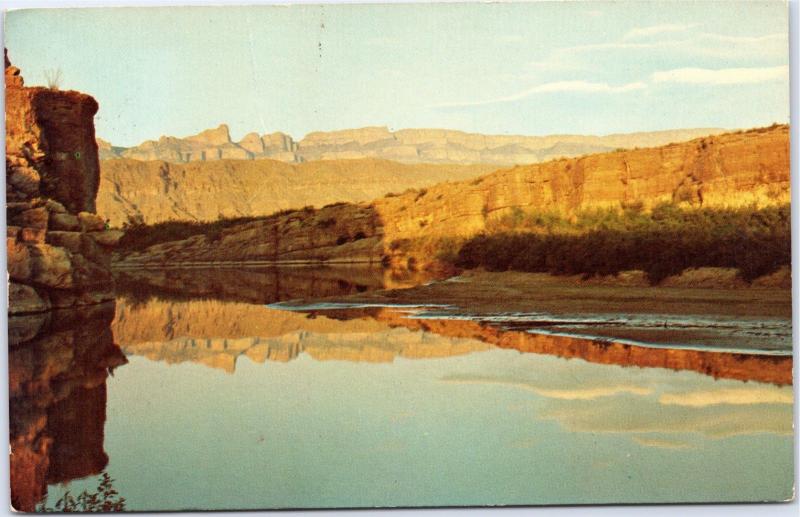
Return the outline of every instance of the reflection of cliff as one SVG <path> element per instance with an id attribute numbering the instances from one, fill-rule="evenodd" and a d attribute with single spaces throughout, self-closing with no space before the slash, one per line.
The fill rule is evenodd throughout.
<path id="1" fill-rule="evenodd" d="M 444 357 L 497 347 L 567 358 L 577 358 L 594 363 L 694 371 L 713 377 L 787 384 L 792 382 L 792 357 L 723 353 L 643 347 L 613 342 L 503 330 L 473 321 L 453 320 L 412 319 L 402 312 L 383 308 L 339 310 L 304 313 L 271 309 L 254 305 L 206 300 L 176 303 L 153 300 L 137 304 L 120 298 L 113 327 L 115 338 L 125 352 L 171 363 L 196 362 L 233 372 L 238 357 L 245 355 L 255 362 L 292 360 L 304 352 L 318 360 L 336 359 L 353 361 L 390 362 L 396 357 L 419 358 Z"/>
<path id="2" fill-rule="evenodd" d="M 354 317 L 363 318 L 365 313 L 376 319 L 393 327 L 402 327 L 434 333 L 445 337 L 475 339 L 502 348 L 514 349 L 521 352 L 543 354 L 567 358 L 577 358 L 594 363 L 694 371 L 717 378 L 722 378 L 768 382 L 784 385 L 792 383 L 792 356 L 771 356 L 736 353 L 727 353 L 661 348 L 651 348 L 620 343 L 565 336 L 534 334 L 522 331 L 510 331 L 472 321 L 437 319 L 411 319 L 396 311 L 384 309 L 369 309 L 352 311 L 325 311 L 326 316 L 346 319 Z"/>
<path id="3" fill-rule="evenodd" d="M 171 300 L 188 300 L 200 298 L 258 303 L 271 303 L 293 299 L 347 295 L 384 288 L 389 280 L 386 272 L 379 268 L 354 267 L 300 268 L 254 268 L 232 268 L 153 269 L 125 269 L 114 272 L 118 294 L 131 300 L 145 300 L 152 297 Z"/>
<path id="4" fill-rule="evenodd" d="M 13 507 L 20 511 L 32 511 L 45 494 L 48 485 L 99 473 L 109 461 L 103 446 L 106 411 L 106 378 L 112 369 L 127 362 L 119 348 L 114 345 L 110 327 L 114 309 L 109 303 L 82 312 L 60 311 L 9 319 L 9 372 L 11 495 Z"/>
<path id="5" fill-rule="evenodd" d="M 312 318 L 305 314 L 272 309 L 255 305 L 207 300 L 175 303 L 152 300 L 134 306 L 125 298 L 118 300 L 116 317 L 113 323 L 114 338 L 126 354 L 140 355 L 169 363 L 194 362 L 233 372 L 238 358 L 243 355 L 256 362 L 275 361 L 288 362 L 304 352 L 316 360 L 339 360 L 373 362 L 392 362 L 396 357 L 413 358 L 433 358 L 465 354 L 490 348 L 486 343 L 467 339 L 447 338 L 401 328 L 391 329 L 385 324 L 369 317 L 340 321 L 321 316 Z"/>

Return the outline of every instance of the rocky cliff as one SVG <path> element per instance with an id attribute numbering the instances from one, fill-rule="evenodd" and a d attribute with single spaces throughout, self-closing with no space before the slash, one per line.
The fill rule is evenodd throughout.
<path id="1" fill-rule="evenodd" d="M 114 298 L 108 247 L 114 244 L 119 235 L 104 231 L 104 221 L 95 214 L 95 199 L 99 183 L 99 167 L 93 120 L 99 106 L 92 97 L 73 91 L 64 92 L 50 89 L 25 87 L 18 70 L 5 58 L 6 97 L 6 175 L 8 272 L 10 277 L 9 292 L 9 314 L 44 311 L 52 308 L 67 307 L 97 303 Z"/>
<path id="2" fill-rule="evenodd" d="M 286 162 L 374 158 L 410 163 L 490 164 L 507 165 L 533 163 L 560 157 L 571 157 L 623 148 L 656 146 L 724 132 L 716 128 L 703 128 L 607 135 L 603 136 L 579 135 L 526 136 L 516 135 L 484 135 L 444 129 L 406 129 L 393 132 L 385 127 L 370 127 L 327 132 L 312 132 L 299 141 L 281 132 L 261 135 L 250 133 L 237 143 L 231 139 L 228 126 L 223 124 L 217 128 L 204 131 L 197 135 L 182 138 L 163 136 L 157 140 L 149 140 L 132 148 L 115 147 L 104 141 L 99 141 L 101 160 L 124 158 L 148 161 L 155 160 L 177 163 L 226 159 L 253 160 L 266 158 Z"/>
<path id="3" fill-rule="evenodd" d="M 488 223 L 518 209 L 527 212 L 556 212 L 566 215 L 593 208 L 618 208 L 635 204 L 647 208 L 662 202 L 683 203 L 690 206 L 729 207 L 782 204 L 790 201 L 789 127 L 783 125 L 702 138 L 683 143 L 658 147 L 606 153 L 503 169 L 473 181 L 431 187 L 424 192 L 377 200 L 372 204 L 383 225 L 385 240 L 446 236 L 471 236 L 485 229 Z"/>
<path id="4" fill-rule="evenodd" d="M 710 137 L 659 147 L 606 153 L 499 170 L 477 179 L 436 185 L 426 189 L 378 199 L 370 204 L 346 204 L 283 214 L 228 228 L 214 241 L 200 234 L 183 241 L 163 243 L 125 258 L 129 263 L 172 263 L 197 260 L 208 261 L 260 260 L 281 261 L 304 260 L 386 263 L 409 254 L 420 264 L 431 260 L 430 249 L 407 250 L 402 242 L 470 237 L 484 230 L 493 221 L 518 209 L 529 212 L 558 212 L 568 216 L 581 210 L 595 208 L 619 208 L 633 203 L 645 208 L 664 201 L 696 206 L 727 207 L 789 203 L 789 131 L 786 125 Z"/>
<path id="5" fill-rule="evenodd" d="M 98 212 L 116 228 L 134 217 L 150 224 L 170 220 L 211 221 L 222 217 L 255 216 L 267 215 L 284 209 L 323 205 L 336 202 L 356 202 L 367 201 L 391 192 L 401 192 L 409 188 L 420 188 L 447 181 L 456 181 L 476 177 L 496 169 L 490 165 L 461 165 L 405 164 L 375 159 L 319 161 L 299 164 L 289 164 L 271 160 L 246 161 L 226 160 L 180 164 L 158 161 L 146 162 L 128 159 L 101 161 L 102 173 L 97 200 Z"/>

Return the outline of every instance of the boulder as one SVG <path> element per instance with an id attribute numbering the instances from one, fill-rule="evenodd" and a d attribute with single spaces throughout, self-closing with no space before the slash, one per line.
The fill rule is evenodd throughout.
<path id="1" fill-rule="evenodd" d="M 51 231 L 47 233 L 47 243 L 67 249 L 72 253 L 81 253 L 82 234 L 81 232 L 67 231 Z"/>
<path id="2" fill-rule="evenodd" d="M 32 273 L 30 252 L 28 246 L 13 239 L 7 238 L 7 263 L 8 273 L 11 279 L 24 281 L 30 279 Z"/>
<path id="3" fill-rule="evenodd" d="M 101 217 L 96 214 L 88 212 L 81 212 L 77 215 L 81 228 L 81 230 L 85 232 L 102 231 L 105 229 L 105 222 L 102 217 Z"/>
<path id="4" fill-rule="evenodd" d="M 22 228 L 19 234 L 19 238 L 22 242 L 31 243 L 44 243 L 46 238 L 47 230 L 38 228 L 32 228 L 26 227 Z"/>
<path id="5" fill-rule="evenodd" d="M 26 167 L 12 166 L 8 172 L 7 177 L 7 184 L 11 186 L 22 194 L 29 196 L 34 195 L 38 192 L 40 183 L 40 175 L 33 167 Z"/>
<path id="6" fill-rule="evenodd" d="M 49 214 L 45 207 L 39 207 L 26 210 L 12 217 L 11 222 L 15 225 L 23 227 L 37 228 L 46 230 L 48 226 Z"/>
<path id="7" fill-rule="evenodd" d="M 124 232 L 119 230 L 109 230 L 101 232 L 94 232 L 88 235 L 98 244 L 105 247 L 113 247 L 117 245 L 120 240 L 124 235 Z"/>
<path id="8" fill-rule="evenodd" d="M 51 213 L 50 218 L 50 229 L 58 231 L 78 231 L 82 228 L 77 216 L 67 213 Z"/>
<path id="9" fill-rule="evenodd" d="M 29 247 L 32 274 L 31 279 L 36 282 L 48 287 L 65 289 L 73 286 L 72 267 L 72 261 L 69 253 L 66 249 L 46 244 L 37 244 Z"/>
<path id="10" fill-rule="evenodd" d="M 15 282 L 9 282 L 9 314 L 15 314 L 39 312 L 49 310 L 51 306 L 48 300 L 39 295 L 33 287 Z"/>

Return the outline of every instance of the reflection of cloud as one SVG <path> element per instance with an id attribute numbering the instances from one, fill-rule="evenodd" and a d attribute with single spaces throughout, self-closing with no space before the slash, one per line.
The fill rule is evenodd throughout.
<path id="1" fill-rule="evenodd" d="M 591 400 L 623 394 L 646 396 L 652 393 L 652 389 L 633 385 L 614 385 L 580 388 L 543 388 L 530 381 L 524 382 L 473 376 L 450 376 L 442 379 L 443 382 L 462 384 L 474 384 L 507 386 L 531 391 L 543 397 L 564 400 Z"/>
<path id="2" fill-rule="evenodd" d="M 697 26 L 699 24 L 663 24 L 659 25 L 634 28 L 629 31 L 623 36 L 623 40 L 627 40 L 645 38 L 666 33 L 683 32 L 688 30 Z"/>
<path id="3" fill-rule="evenodd" d="M 603 82 L 595 82 L 579 80 L 573 81 L 565 81 L 551 82 L 538 85 L 523 91 L 506 96 L 478 101 L 461 102 L 437 104 L 430 107 L 459 107 L 485 105 L 516 101 L 538 94 L 555 93 L 564 93 L 568 92 L 577 93 L 593 93 L 612 94 L 628 92 L 645 88 L 645 84 L 641 82 L 636 82 L 619 85 L 613 85 Z"/>
<path id="4" fill-rule="evenodd" d="M 691 443 L 684 440 L 665 438 L 658 438 L 639 436 L 634 436 L 633 441 L 643 446 L 648 447 L 671 449 L 691 449 L 696 447 Z"/>
<path id="5" fill-rule="evenodd" d="M 788 80 L 788 66 L 776 66 L 778 67 L 713 69 L 697 68 L 683 68 L 656 72 L 652 74 L 652 82 L 661 83 L 705 84 L 714 85 L 751 84 L 781 80 Z"/>
<path id="6" fill-rule="evenodd" d="M 792 405 L 762 405 L 740 406 L 721 405 L 698 408 L 683 406 L 664 406 L 649 399 L 629 397 L 625 400 L 613 399 L 603 399 L 586 403 L 551 401 L 549 407 L 540 412 L 540 417 L 557 421 L 567 429 L 574 432 L 639 434 L 656 433 L 698 433 L 713 439 L 725 438 L 733 436 L 765 433 L 792 436 Z"/>
<path id="7" fill-rule="evenodd" d="M 721 404 L 736 405 L 765 404 L 793 404 L 793 393 L 789 386 L 778 388 L 760 388 L 756 387 L 748 388 L 723 389 L 680 393 L 664 393 L 659 398 L 659 403 L 666 405 L 677 405 L 691 407 L 702 407 Z"/>

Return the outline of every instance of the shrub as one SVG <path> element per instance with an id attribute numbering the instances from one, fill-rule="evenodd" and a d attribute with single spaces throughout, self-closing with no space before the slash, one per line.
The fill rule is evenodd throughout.
<path id="1" fill-rule="evenodd" d="M 718 209 L 700 209 L 682 210 L 671 205 L 659 205 L 648 216 L 640 213 L 584 212 L 572 229 L 591 228 L 583 231 L 563 232 L 504 232 L 478 235 L 461 246 L 454 261 L 455 265 L 465 268 L 483 267 L 491 271 L 514 270 L 560 274 L 607 275 L 630 269 L 644 270 L 653 284 L 688 268 L 707 267 L 721 267 L 738 268 L 740 277 L 749 281 L 791 263 L 790 206 L 764 208 Z M 551 228 L 560 226 L 550 221 Z"/>

